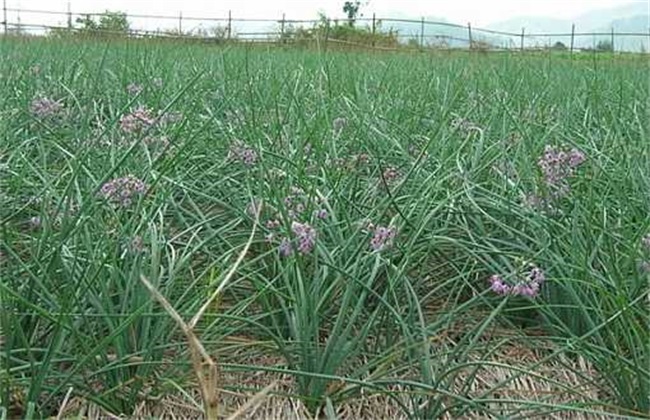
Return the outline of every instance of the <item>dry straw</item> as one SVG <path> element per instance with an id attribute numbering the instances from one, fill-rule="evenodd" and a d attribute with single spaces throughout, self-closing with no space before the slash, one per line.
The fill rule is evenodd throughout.
<path id="1" fill-rule="evenodd" d="M 258 206 L 254 224 L 250 236 L 243 249 L 219 286 L 187 324 L 180 315 L 166 299 L 145 277 L 141 275 L 141 280 L 153 296 L 180 327 L 186 338 L 191 357 L 193 370 L 197 378 L 201 397 L 203 403 L 205 419 L 214 420 L 219 419 L 219 369 L 218 362 L 208 353 L 195 332 L 195 328 L 206 311 L 215 300 L 233 276 L 247 253 L 254 238 L 263 204 L 261 201 Z M 241 408 L 238 412 L 258 405 L 260 400 L 273 388 L 272 384 L 257 395 L 246 405 Z"/>

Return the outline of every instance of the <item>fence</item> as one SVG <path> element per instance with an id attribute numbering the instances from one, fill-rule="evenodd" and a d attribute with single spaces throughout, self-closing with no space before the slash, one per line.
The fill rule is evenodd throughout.
<path id="1" fill-rule="evenodd" d="M 473 27 L 470 22 L 466 26 L 451 23 L 420 20 L 380 18 L 373 14 L 371 18 L 359 18 L 354 22 L 364 26 L 372 36 L 382 31 L 393 31 L 399 43 L 420 47 L 502 49 L 516 49 L 520 50 L 546 48 L 554 46 L 574 52 L 585 49 L 596 49 L 600 43 L 609 43 L 608 49 L 623 51 L 650 52 L 650 27 L 647 33 L 615 32 L 613 27 L 610 32 L 577 32 L 575 23 L 566 33 L 527 33 L 524 27 L 519 33 Z M 227 16 L 212 18 L 187 16 L 180 12 L 177 16 L 132 14 L 126 15 L 130 25 L 129 35 L 150 37 L 207 38 L 235 39 L 239 41 L 266 42 L 288 41 L 296 28 L 308 28 L 317 25 L 326 25 L 328 35 L 330 26 L 339 24 L 339 20 L 300 20 L 288 19 L 284 13 L 280 19 L 250 19 L 236 18 L 230 10 Z M 54 31 L 75 30 L 74 23 L 78 17 L 102 17 L 105 13 L 85 12 L 73 12 L 69 6 L 67 12 L 42 10 L 8 8 L 4 0 L 2 27 L 5 34 L 15 33 L 41 35 Z M 328 37 L 327 42 L 344 42 L 346 41 Z M 28 17 L 26 22 L 21 21 L 24 16 Z"/>

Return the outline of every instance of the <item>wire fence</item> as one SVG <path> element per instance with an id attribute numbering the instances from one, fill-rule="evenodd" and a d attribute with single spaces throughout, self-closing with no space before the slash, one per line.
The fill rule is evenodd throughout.
<path id="1" fill-rule="evenodd" d="M 575 23 L 563 33 L 527 33 L 525 27 L 518 33 L 474 27 L 470 23 L 463 25 L 445 22 L 377 17 L 374 13 L 371 17 L 355 19 L 355 25 L 366 30 L 370 36 L 370 47 L 385 49 L 385 46 L 375 45 L 372 37 L 387 33 L 401 45 L 408 45 L 421 48 L 425 47 L 504 50 L 546 49 L 552 47 L 574 51 L 601 49 L 605 46 L 611 51 L 650 52 L 650 26 L 647 33 L 631 32 L 617 32 L 613 28 L 606 32 L 578 32 Z M 206 17 L 188 16 L 180 12 L 177 16 L 132 14 L 125 15 L 130 25 L 127 35 L 134 37 L 164 37 L 213 40 L 235 40 L 245 42 L 292 42 L 299 31 L 317 27 L 325 28 L 325 42 L 355 44 L 349 40 L 336 38 L 328 29 L 347 24 L 348 20 L 324 19 L 288 19 L 284 13 L 279 19 L 257 19 L 237 18 L 230 10 L 225 17 Z M 3 34 L 44 35 L 66 31 L 72 32 L 81 30 L 76 24 L 78 19 L 101 17 L 107 13 L 43 10 L 10 8 L 3 6 Z M 104 29 L 95 32 L 112 33 Z M 114 34 L 125 35 L 124 31 Z"/>

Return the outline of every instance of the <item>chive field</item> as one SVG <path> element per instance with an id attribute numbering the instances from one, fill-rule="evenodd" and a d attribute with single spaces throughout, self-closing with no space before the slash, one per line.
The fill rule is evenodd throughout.
<path id="1" fill-rule="evenodd" d="M 215 417 L 282 418 L 647 418 L 650 407 L 650 352 L 649 343 L 650 215 L 649 70 L 646 56 L 609 54 L 430 52 L 381 53 L 351 50 L 224 45 L 217 46 L 148 41 L 54 40 L 7 37 L 0 42 L 0 418 Z M 195 350 L 169 308 L 188 324 L 198 313 L 192 332 L 212 362 L 212 411 L 201 397 Z"/>

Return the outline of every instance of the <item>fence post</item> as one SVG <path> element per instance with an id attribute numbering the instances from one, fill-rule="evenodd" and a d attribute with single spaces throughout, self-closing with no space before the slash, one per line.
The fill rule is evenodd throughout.
<path id="1" fill-rule="evenodd" d="M 285 43 L 285 21 L 286 15 L 287 14 L 283 13 L 281 23 L 281 33 L 280 35 L 281 43 Z"/>
<path id="2" fill-rule="evenodd" d="M 376 13 L 373 12 L 372 21 L 372 45 L 374 48 L 375 44 L 376 26 Z"/>
<path id="3" fill-rule="evenodd" d="M 5 0 L 3 0 L 3 23 L 4 33 L 6 36 L 8 31 L 7 12 L 7 1 Z"/>
<path id="4" fill-rule="evenodd" d="M 129 27 L 127 30 L 127 34 L 126 36 L 130 38 L 131 37 L 135 35 L 137 38 L 138 33 L 136 29 Z M 129 21 L 127 12 L 126 14 L 125 12 L 125 18 L 127 22 Z M 104 11 L 106 12 L 102 13 L 102 17 L 109 13 L 108 11 Z M 110 37 L 110 29 L 108 29 L 108 31 Z M 102 30 L 100 28 L 100 34 Z"/>
<path id="5" fill-rule="evenodd" d="M 327 24 L 325 38 L 325 47 L 326 49 L 329 42 L 329 37 L 331 24 L 331 20 L 328 17 L 327 21 Z"/>
<path id="6" fill-rule="evenodd" d="M 594 35 L 592 35 L 592 39 L 593 45 L 592 43 L 592 48 L 595 53 L 597 45 L 596 39 L 596 36 Z"/>
<path id="7" fill-rule="evenodd" d="M 424 30 L 425 20 L 423 16 L 421 19 L 421 27 L 420 42 L 420 46 L 423 50 L 424 48 Z"/>
<path id="8" fill-rule="evenodd" d="M 181 35 L 183 34 L 182 27 L 182 11 L 179 12 L 178 30 L 178 34 Z"/>
<path id="9" fill-rule="evenodd" d="M 473 48 L 473 42 L 472 35 L 471 24 L 469 21 L 467 25 L 468 26 L 469 44 L 469 49 L 472 50 Z"/>
<path id="10" fill-rule="evenodd" d="M 68 1 L 67 6 L 67 26 L 69 31 L 72 30 L 72 16 L 71 5 L 70 1 Z"/>
<path id="11" fill-rule="evenodd" d="M 520 49 L 522 53 L 524 51 L 525 33 L 525 29 L 526 28 L 522 27 L 521 36 Z"/>
<path id="12" fill-rule="evenodd" d="M 232 15 L 231 10 L 229 10 L 228 14 L 228 18 L 227 35 L 229 41 L 231 39 L 232 31 Z"/>
<path id="13" fill-rule="evenodd" d="M 612 52 L 615 52 L 614 35 L 614 28 L 612 25 L 611 30 L 611 44 Z"/>
<path id="14" fill-rule="evenodd" d="M 571 55 L 573 54 L 574 50 L 575 29 L 575 24 L 572 24 L 571 38 L 570 51 Z"/>

